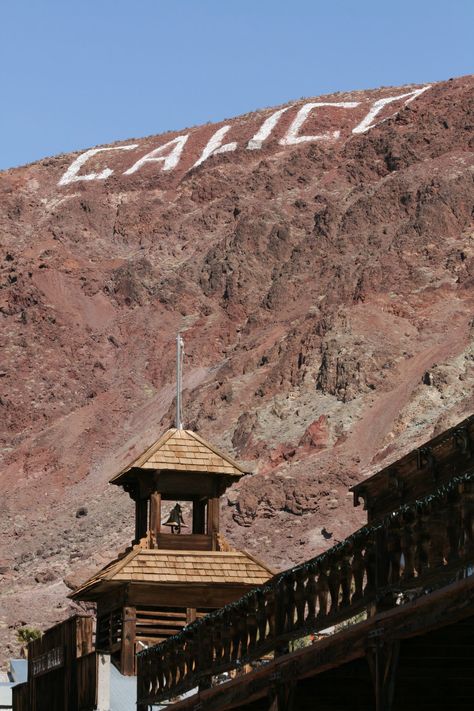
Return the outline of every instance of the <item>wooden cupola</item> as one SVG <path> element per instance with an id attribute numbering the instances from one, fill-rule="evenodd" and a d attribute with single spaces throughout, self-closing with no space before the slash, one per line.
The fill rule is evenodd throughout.
<path id="1" fill-rule="evenodd" d="M 218 450 L 191 430 L 171 428 L 139 457 L 112 479 L 110 483 L 123 487 L 135 502 L 135 544 L 146 538 L 148 548 L 199 550 L 218 550 L 218 543 L 220 498 L 227 488 L 248 472 L 228 456 Z M 175 526 L 170 526 L 171 530 L 181 529 L 178 534 L 165 529 L 167 523 L 162 516 L 162 501 L 190 502 L 192 511 L 190 521 L 180 526 L 178 520 Z"/>

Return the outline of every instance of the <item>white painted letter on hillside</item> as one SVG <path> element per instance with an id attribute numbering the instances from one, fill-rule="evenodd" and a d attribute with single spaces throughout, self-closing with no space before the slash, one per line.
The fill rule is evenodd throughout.
<path id="1" fill-rule="evenodd" d="M 110 147 L 98 148 L 90 149 L 78 157 L 71 165 L 64 174 L 58 183 L 58 185 L 63 186 L 75 182 L 97 180 L 103 180 L 109 177 L 113 174 L 113 170 L 106 168 L 101 173 L 91 173 L 83 175 L 78 175 L 80 168 L 92 157 L 101 152 L 119 150 L 131 150 L 137 148 L 139 144 L 129 144 L 129 145 Z"/>
<path id="2" fill-rule="evenodd" d="M 431 87 L 431 85 L 401 95 L 388 97 L 375 101 L 367 115 L 351 132 L 355 134 L 363 133 L 386 120 L 394 116 L 398 112 L 395 112 L 389 117 L 375 123 L 371 123 L 374 119 L 386 105 L 393 102 L 410 96 L 403 104 L 405 106 Z"/>
<path id="3" fill-rule="evenodd" d="M 162 171 L 168 171 L 174 169 L 178 163 L 182 153 L 184 146 L 188 140 L 189 134 L 178 137 L 153 150 L 141 158 L 130 168 L 124 172 L 124 175 L 130 175 L 140 169 L 143 164 L 150 162 L 163 162 Z"/>
<path id="4" fill-rule="evenodd" d="M 246 149 L 253 150 L 261 149 L 263 142 L 269 137 L 279 120 L 282 114 L 287 111 L 290 107 L 286 107 L 275 112 L 268 117 L 254 136 L 249 141 Z"/>
<path id="5" fill-rule="evenodd" d="M 339 130 L 324 133 L 317 135 L 307 135 L 299 136 L 298 133 L 306 120 L 313 109 L 326 106 L 344 108 L 354 108 L 358 106 L 360 102 L 339 102 L 335 103 L 327 102 L 311 102 L 302 106 L 289 128 L 287 134 L 280 141 L 280 145 L 292 145 L 310 141 L 331 140 L 335 140 L 339 138 L 340 134 Z"/>
<path id="6" fill-rule="evenodd" d="M 232 127 L 227 125 L 220 128 L 215 133 L 209 140 L 200 157 L 192 167 L 197 167 L 212 155 L 233 151 L 235 151 L 238 143 L 234 142 L 222 145 L 223 138 L 230 129 Z"/>

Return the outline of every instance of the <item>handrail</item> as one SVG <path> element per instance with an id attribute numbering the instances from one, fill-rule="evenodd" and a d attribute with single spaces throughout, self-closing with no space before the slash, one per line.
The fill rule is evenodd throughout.
<path id="1" fill-rule="evenodd" d="M 255 588 L 238 600 L 189 625 L 180 633 L 138 654 L 138 704 L 151 704 L 187 691 L 214 675 L 237 668 L 249 661 L 258 659 L 272 651 L 277 654 L 284 650 L 289 640 L 327 628 L 340 621 L 349 619 L 362 610 L 376 604 L 395 605 L 397 596 L 405 590 L 415 587 L 422 590 L 426 585 L 439 586 L 451 581 L 459 570 L 474 560 L 474 471 L 452 479 L 429 495 L 410 504 L 402 506 L 377 523 L 360 529 L 343 541 L 322 554 L 275 576 L 264 585 Z"/>

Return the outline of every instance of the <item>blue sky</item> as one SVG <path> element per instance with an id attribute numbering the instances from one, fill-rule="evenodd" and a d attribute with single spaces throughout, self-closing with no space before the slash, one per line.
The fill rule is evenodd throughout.
<path id="1" fill-rule="evenodd" d="M 143 136 L 220 119 L 294 99 L 335 91 L 441 80 L 473 72 L 474 0 L 398 0 L 394 2 L 363 0 L 111 0 L 0 0 L 0 169 L 27 163 L 48 156 L 122 139 Z"/>

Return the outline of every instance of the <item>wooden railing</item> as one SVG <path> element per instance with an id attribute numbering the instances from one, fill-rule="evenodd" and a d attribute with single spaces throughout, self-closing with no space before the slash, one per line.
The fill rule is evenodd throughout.
<path id="1" fill-rule="evenodd" d="M 340 621 L 349 619 L 365 608 L 370 612 L 378 607 L 401 604 L 404 599 L 403 592 L 412 589 L 412 596 L 446 584 L 465 572 L 468 565 L 474 563 L 474 472 L 454 479 L 431 495 L 398 509 L 376 525 L 364 527 L 326 552 L 273 578 L 266 584 L 251 591 L 239 600 L 188 626 L 181 633 L 138 654 L 138 705 L 142 707 L 184 692 L 196 686 L 209 684 L 213 675 L 238 668 L 271 652 L 277 655 L 285 651 L 289 640 L 325 629 Z"/>

